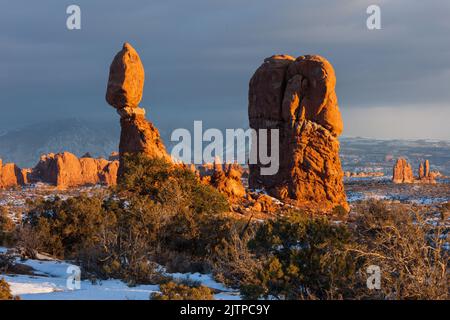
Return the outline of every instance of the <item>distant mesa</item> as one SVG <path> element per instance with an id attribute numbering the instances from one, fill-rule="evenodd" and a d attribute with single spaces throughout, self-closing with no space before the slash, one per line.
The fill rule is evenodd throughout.
<path id="1" fill-rule="evenodd" d="M 427 183 L 432 184 L 436 183 L 436 179 L 442 175 L 436 171 L 430 171 L 430 165 L 429 160 L 425 160 L 424 162 L 420 162 L 417 176 L 414 176 L 412 167 L 405 158 L 399 158 L 394 166 L 393 171 L 393 183 L 399 184 L 404 183 Z"/>
<path id="2" fill-rule="evenodd" d="M 129 43 L 125 43 L 121 51 L 117 53 L 112 62 L 110 68 L 106 94 L 106 101 L 115 108 L 120 116 L 121 131 L 119 149 L 119 160 L 126 154 L 142 153 L 151 158 L 162 158 L 168 161 L 172 161 L 167 152 L 157 129 L 152 123 L 146 120 L 145 115 L 145 110 L 139 107 L 144 88 L 145 74 L 143 65 L 137 52 Z M 120 163 L 118 176 L 120 180 L 122 170 L 122 166 Z"/>
<path id="3" fill-rule="evenodd" d="M 253 189 L 264 189 L 272 196 L 282 200 L 293 200 L 296 205 L 310 207 L 326 212 L 339 205 L 349 210 L 343 183 L 343 173 L 339 156 L 339 145 L 338 136 L 342 133 L 343 125 L 335 90 L 336 79 L 333 67 L 325 58 L 315 55 L 307 55 L 296 58 L 286 55 L 276 55 L 266 59 L 256 71 L 249 83 L 249 105 L 248 110 L 250 127 L 256 130 L 263 129 L 278 129 L 280 134 L 280 171 L 274 175 L 261 175 L 262 164 L 250 164 L 249 186 Z"/>

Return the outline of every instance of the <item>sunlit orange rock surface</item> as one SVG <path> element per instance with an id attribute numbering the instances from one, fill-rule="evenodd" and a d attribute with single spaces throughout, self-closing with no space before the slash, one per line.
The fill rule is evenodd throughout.
<path id="1" fill-rule="evenodd" d="M 254 189 L 264 188 L 269 194 L 280 199 L 292 200 L 298 205 L 326 211 L 340 205 L 348 209 L 343 183 L 343 173 L 339 156 L 339 144 L 338 137 L 344 129 L 335 91 L 336 78 L 332 65 L 322 57 L 314 55 L 301 56 L 296 59 L 286 55 L 277 55 L 266 59 L 253 76 L 249 85 L 249 117 L 250 127 L 254 129 L 278 129 L 280 136 L 280 167 L 277 174 L 268 176 L 260 175 L 261 164 L 250 165 L 249 186 Z M 268 147 L 270 153 L 270 143 Z"/>
<path id="2" fill-rule="evenodd" d="M 223 165 L 218 158 L 216 160 L 213 167 L 213 172 L 210 178 L 209 183 L 214 187 L 220 192 L 227 196 L 230 201 L 242 199 L 246 194 L 246 192 L 241 180 L 242 175 L 242 171 L 241 167 L 237 164 L 227 164 Z"/>
<path id="3" fill-rule="evenodd" d="M 24 185 L 25 181 L 24 180 L 24 176 L 22 170 L 13 163 L 9 163 L 3 164 L 2 160 L 0 158 L 0 189 L 5 188 L 9 188 L 17 186 Z"/>
<path id="4" fill-rule="evenodd" d="M 106 99 L 109 104 L 115 108 L 120 116 L 121 134 L 119 148 L 119 158 L 121 159 L 125 154 L 142 153 L 152 158 L 156 157 L 165 159 L 170 162 L 170 157 L 167 153 L 158 131 L 151 122 L 147 121 L 145 117 L 145 110 L 138 106 L 141 100 L 143 92 L 145 76 L 144 68 L 137 52 L 130 44 L 124 43 L 122 50 L 115 57 L 110 67 L 110 71 L 106 95 Z M 119 179 L 121 175 L 121 166 L 119 166 Z"/>
<path id="5" fill-rule="evenodd" d="M 393 183 L 413 183 L 414 181 L 414 176 L 413 171 L 411 166 L 407 161 L 407 160 L 403 158 L 399 158 L 396 162 L 396 163 L 393 170 Z"/>
<path id="6" fill-rule="evenodd" d="M 135 49 L 130 44 L 125 43 L 121 51 L 117 53 L 111 65 L 107 87 L 106 99 L 109 104 L 117 108 L 122 108 L 126 106 L 133 107 L 137 107 L 142 98 L 145 76 L 144 68 L 140 58 Z"/>
<path id="7" fill-rule="evenodd" d="M 77 158 L 74 154 L 67 152 L 55 154 L 51 153 L 46 155 L 43 155 L 38 163 L 33 169 L 31 173 L 31 180 L 35 182 L 43 182 L 51 184 L 63 189 L 77 186 L 101 184 L 110 185 L 115 185 L 117 177 L 118 161 L 108 161 L 101 158 L 97 159 L 85 157 L 83 158 Z"/>

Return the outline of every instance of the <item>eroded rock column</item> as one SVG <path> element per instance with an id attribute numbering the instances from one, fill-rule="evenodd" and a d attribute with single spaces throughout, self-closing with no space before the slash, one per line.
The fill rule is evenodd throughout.
<path id="1" fill-rule="evenodd" d="M 340 162 L 338 136 L 342 133 L 343 124 L 337 101 L 335 90 L 336 79 L 333 67 L 327 60 L 319 56 L 309 55 L 296 58 L 286 55 L 277 55 L 266 59 L 252 77 L 249 87 L 249 117 L 250 127 L 256 130 L 263 129 L 279 129 L 280 167 L 278 173 L 271 175 L 261 175 L 261 164 L 250 164 L 249 188 L 263 188 L 271 195 L 283 200 L 293 200 L 298 205 L 326 211 L 340 205 L 348 209 L 343 183 L 343 173 Z M 270 153 L 270 142 L 268 148 Z"/>

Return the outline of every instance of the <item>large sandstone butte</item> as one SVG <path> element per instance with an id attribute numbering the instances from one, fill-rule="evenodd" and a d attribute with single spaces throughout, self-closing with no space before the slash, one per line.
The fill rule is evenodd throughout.
<path id="1" fill-rule="evenodd" d="M 109 78 L 107 86 L 106 99 L 109 104 L 115 108 L 120 116 L 121 134 L 119 148 L 119 156 L 121 160 L 125 154 L 142 153 L 152 158 L 163 158 L 170 162 L 170 157 L 167 153 L 158 131 L 151 122 L 147 121 L 145 117 L 145 110 L 138 106 L 142 98 L 145 76 L 144 68 L 137 52 L 130 44 L 125 43 L 121 51 L 117 53 L 111 64 L 110 69 Z M 122 166 L 120 164 L 119 169 L 119 178 L 120 178 Z"/>
<path id="2" fill-rule="evenodd" d="M 348 208 L 343 182 L 343 173 L 339 156 L 339 144 L 338 137 L 344 128 L 338 105 L 335 90 L 336 79 L 333 67 L 325 58 L 315 55 L 300 56 L 296 59 L 287 55 L 275 55 L 265 60 L 252 77 L 249 86 L 249 120 L 251 129 L 279 129 L 280 166 L 278 173 L 271 175 L 262 175 L 260 171 L 262 164 L 250 164 L 249 186 L 254 189 L 263 187 L 270 195 L 283 200 L 292 200 L 298 205 L 326 212 L 339 205 Z M 268 148 L 270 153 L 270 142 Z"/>

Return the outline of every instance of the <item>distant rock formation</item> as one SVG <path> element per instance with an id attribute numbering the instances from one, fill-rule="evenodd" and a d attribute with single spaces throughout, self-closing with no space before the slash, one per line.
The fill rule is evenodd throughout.
<path id="1" fill-rule="evenodd" d="M 252 77 L 249 87 L 249 115 L 250 127 L 254 129 L 279 129 L 280 143 L 280 168 L 276 175 L 260 175 L 261 164 L 250 164 L 249 187 L 255 189 L 264 188 L 269 194 L 281 200 L 292 199 L 297 205 L 309 207 L 323 211 L 328 211 L 338 205 L 348 208 L 343 182 L 343 173 L 339 156 L 339 144 L 338 137 L 344 129 L 335 91 L 336 78 L 332 65 L 324 58 L 314 55 L 302 56 L 296 59 L 286 55 L 277 55 L 266 59 Z M 270 143 L 268 147 L 270 153 Z"/>
<path id="2" fill-rule="evenodd" d="M 238 164 L 228 164 L 222 165 L 219 159 L 216 159 L 214 166 L 214 170 L 210 180 L 210 184 L 216 188 L 220 192 L 224 194 L 231 200 L 238 200 L 242 198 L 247 194 L 241 180 L 242 174 L 242 170 Z"/>
<path id="3" fill-rule="evenodd" d="M 419 165 L 417 179 L 414 175 L 411 165 L 407 161 L 407 160 L 403 158 L 399 158 L 396 163 L 393 170 L 393 183 L 399 184 L 402 183 L 436 183 L 436 179 L 439 175 L 439 172 L 430 172 L 430 164 L 428 160 L 420 163 Z"/>
<path id="4" fill-rule="evenodd" d="M 101 184 L 111 186 L 116 184 L 119 161 L 110 161 L 100 158 L 97 159 L 84 156 L 78 159 L 74 154 L 67 152 L 55 154 L 51 153 L 46 155 L 41 156 L 40 160 L 34 168 L 21 169 L 13 163 L 3 165 L 0 159 L 0 189 L 5 189 L 20 186 L 24 186 L 31 183 L 41 182 L 50 184 L 62 189 L 81 186 Z"/>
<path id="5" fill-rule="evenodd" d="M 61 189 L 86 185 L 93 185 L 97 184 L 114 185 L 116 184 L 118 165 L 118 161 L 108 161 L 104 159 L 97 159 L 85 157 L 79 158 L 68 152 L 43 155 L 37 165 L 32 169 L 29 180 L 35 182 L 42 182 L 54 185 Z"/>
<path id="6" fill-rule="evenodd" d="M 11 188 L 16 186 L 20 186 L 25 184 L 24 173 L 22 170 L 13 163 L 6 163 L 4 166 L 2 161 L 0 158 L 0 189 L 7 188 Z"/>
<path id="7" fill-rule="evenodd" d="M 382 177 L 384 176 L 384 172 L 365 172 L 363 171 L 359 172 L 355 172 L 345 171 L 344 174 L 344 176 L 348 178 L 349 177 L 363 178 L 374 177 Z"/>
<path id="8" fill-rule="evenodd" d="M 431 172 L 430 169 L 430 164 L 429 160 L 425 160 L 424 162 L 420 162 L 418 172 L 418 177 L 417 182 L 426 183 L 436 183 L 436 178 L 440 176 L 440 172 Z"/>
<path id="9" fill-rule="evenodd" d="M 202 183 L 213 186 L 220 192 L 226 196 L 232 202 L 236 202 L 243 199 L 247 194 L 242 182 L 242 177 L 243 169 L 238 163 L 229 163 L 223 164 L 219 158 L 216 158 L 214 163 L 206 163 L 200 166 L 196 171 Z"/>
<path id="10" fill-rule="evenodd" d="M 120 116 L 121 133 L 119 149 L 120 159 L 127 153 L 143 153 L 152 158 L 156 157 L 171 160 L 160 137 L 158 130 L 145 118 L 145 110 L 138 106 L 142 98 L 145 76 L 144 68 L 137 52 L 130 44 L 125 43 L 121 51 L 117 53 L 110 67 L 109 79 L 107 84 L 106 101 L 115 108 Z M 119 168 L 119 179 L 121 174 L 121 165 Z"/>
<path id="11" fill-rule="evenodd" d="M 118 160 L 120 159 L 119 154 L 118 152 L 113 152 L 109 155 L 108 159 L 109 161 L 113 161 Z"/>
<path id="12" fill-rule="evenodd" d="M 412 183 L 414 182 L 414 178 L 413 171 L 411 166 L 407 161 L 407 160 L 403 158 L 399 158 L 394 166 L 393 173 L 393 182 L 398 184 L 401 183 Z"/>

